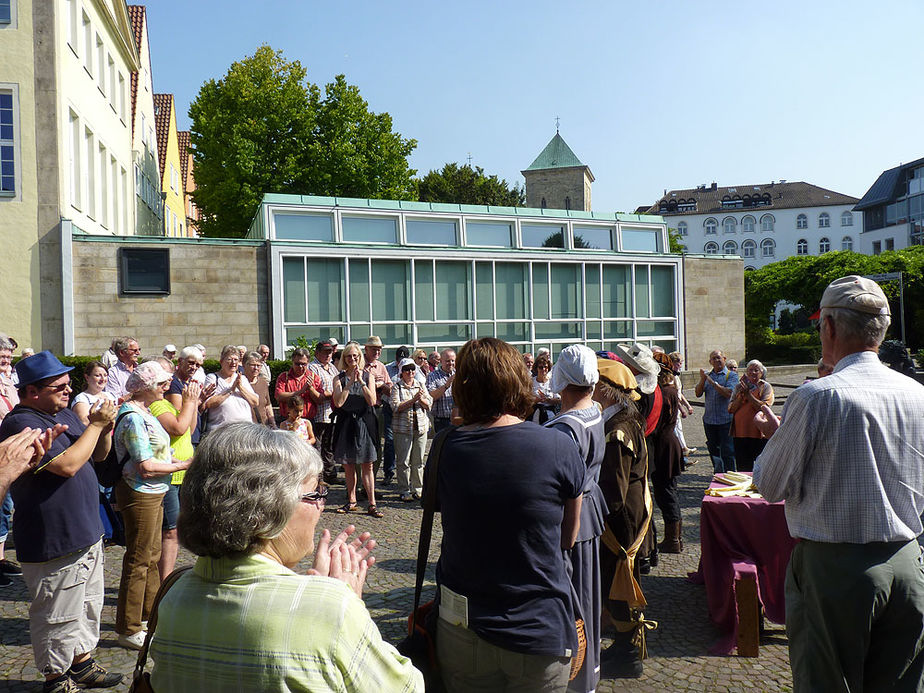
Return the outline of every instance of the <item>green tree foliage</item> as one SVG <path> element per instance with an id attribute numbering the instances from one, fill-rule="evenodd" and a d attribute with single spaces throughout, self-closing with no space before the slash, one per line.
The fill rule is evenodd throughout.
<path id="1" fill-rule="evenodd" d="M 685 247 L 683 243 L 682 237 L 677 229 L 668 227 L 669 253 L 682 254 L 685 252 Z"/>
<path id="2" fill-rule="evenodd" d="M 355 86 L 350 86 L 342 75 L 326 86 L 323 97 L 318 87 L 306 80 L 307 70 L 297 61 L 287 61 L 281 53 L 263 44 L 253 55 L 232 64 L 223 78 L 205 81 L 189 110 L 197 189 L 192 195 L 201 214 L 200 231 L 204 236 L 237 237 L 245 235 L 264 193 L 282 193 L 414 199 L 414 171 L 408 167 L 407 159 L 417 142 L 392 131 L 392 119 L 387 113 L 373 114 Z"/>
<path id="3" fill-rule="evenodd" d="M 810 314 L 817 309 L 824 290 L 831 281 L 849 274 L 867 275 L 903 271 L 905 307 L 906 342 L 916 345 L 924 344 L 924 246 L 913 246 L 905 249 L 869 256 L 850 251 L 829 252 L 819 256 L 797 256 L 745 273 L 746 328 L 749 342 L 767 325 L 768 319 L 778 301 L 785 301 L 804 307 Z M 900 334 L 899 287 L 897 282 L 882 282 L 881 286 L 890 300 L 893 317 L 889 335 L 898 339 Z"/>
<path id="4" fill-rule="evenodd" d="M 495 175 L 486 175 L 482 167 L 460 166 L 456 163 L 447 163 L 440 171 L 432 170 L 418 181 L 419 201 L 466 204 L 521 207 L 525 205 L 525 191 L 516 184 L 511 189 L 506 180 L 500 179 Z"/>

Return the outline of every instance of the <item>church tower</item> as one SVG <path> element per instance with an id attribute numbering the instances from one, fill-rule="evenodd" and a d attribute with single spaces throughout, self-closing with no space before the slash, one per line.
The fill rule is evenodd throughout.
<path id="1" fill-rule="evenodd" d="M 591 170 L 579 160 L 557 131 L 555 135 L 529 167 L 521 172 L 525 176 L 526 186 L 526 203 L 528 207 L 571 210 L 591 211 L 591 185 L 594 180 Z"/>

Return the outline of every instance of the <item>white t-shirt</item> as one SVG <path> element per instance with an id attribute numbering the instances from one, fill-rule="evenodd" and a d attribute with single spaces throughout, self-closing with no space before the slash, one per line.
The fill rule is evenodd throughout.
<path id="1" fill-rule="evenodd" d="M 200 384 L 200 386 L 204 386 L 206 375 L 202 367 L 199 367 L 192 376 L 192 380 Z"/>
<path id="2" fill-rule="evenodd" d="M 100 398 L 106 399 L 114 403 L 116 400 L 110 393 L 103 391 L 96 395 L 91 394 L 85 391 L 84 391 L 75 396 L 70 406 L 72 409 L 78 403 L 86 403 L 91 408 L 98 402 Z"/>
<path id="3" fill-rule="evenodd" d="M 219 405 L 209 409 L 208 420 L 208 429 L 213 430 L 225 424 L 235 422 L 253 422 L 253 410 L 251 406 L 239 391 L 235 390 L 232 394 Z M 216 388 L 213 396 L 223 394 L 231 389 L 230 385 L 239 374 L 232 375 L 230 382 L 226 382 L 217 372 L 206 375 L 205 382 L 206 387 L 216 382 Z M 240 388 L 255 397 L 257 397 L 247 379 L 240 375 Z"/>

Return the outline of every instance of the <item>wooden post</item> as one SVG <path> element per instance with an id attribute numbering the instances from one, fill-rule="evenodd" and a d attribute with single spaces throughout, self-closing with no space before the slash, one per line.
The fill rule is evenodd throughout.
<path id="1" fill-rule="evenodd" d="M 757 657 L 759 653 L 760 621 L 759 603 L 755 576 L 747 574 L 742 576 L 735 581 L 735 589 L 738 617 L 737 651 L 739 656 L 748 657 Z"/>

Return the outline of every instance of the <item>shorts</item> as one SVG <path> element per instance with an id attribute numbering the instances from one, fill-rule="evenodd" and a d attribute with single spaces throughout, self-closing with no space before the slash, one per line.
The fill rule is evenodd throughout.
<path id="1" fill-rule="evenodd" d="M 176 529 L 179 512 L 179 485 L 170 484 L 168 490 L 164 496 L 163 501 L 163 515 L 162 530 L 165 531 Z"/>

